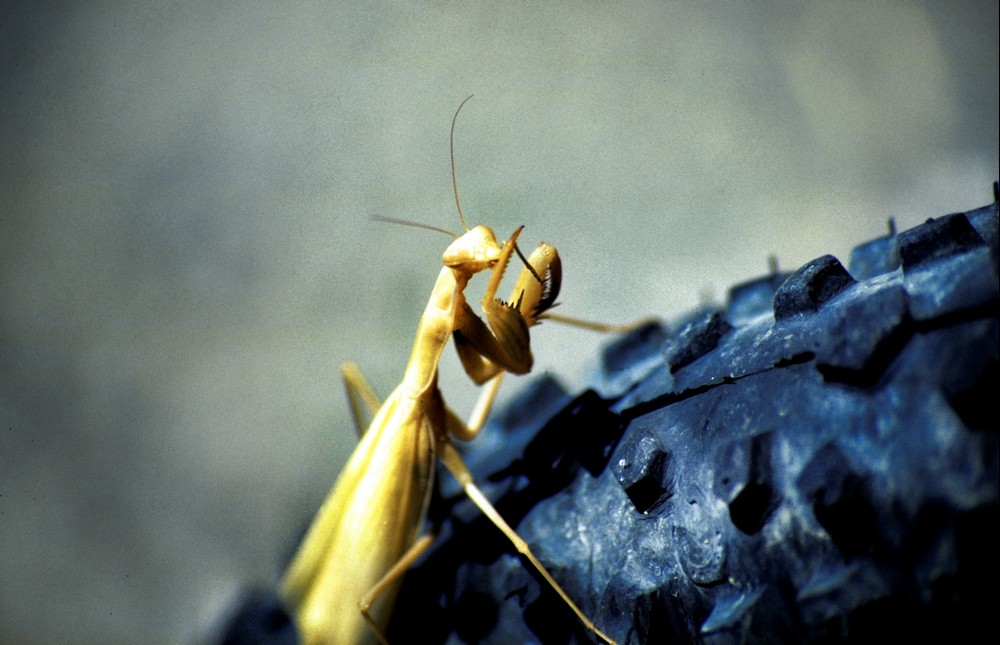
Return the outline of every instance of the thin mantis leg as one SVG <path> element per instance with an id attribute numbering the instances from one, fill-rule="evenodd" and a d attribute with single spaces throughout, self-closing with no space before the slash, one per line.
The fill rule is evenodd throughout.
<path id="1" fill-rule="evenodd" d="M 615 641 L 601 631 L 573 601 L 532 552 L 528 545 L 502 517 L 477 486 L 471 474 L 457 450 L 449 441 L 443 441 L 439 447 L 440 451 L 439 458 L 459 482 L 467 496 L 473 501 L 483 514 L 487 516 L 495 526 L 499 528 L 510 541 L 521 555 L 525 557 L 536 570 L 571 609 L 585 626 L 607 644 L 616 645 Z"/>
<path id="2" fill-rule="evenodd" d="M 413 564 L 431 545 L 436 537 L 434 533 L 428 533 L 415 542 L 408 550 L 365 595 L 359 602 L 359 610 L 379 641 L 384 645 L 388 645 L 388 641 L 369 612 L 372 605 L 384 591 L 399 580 Z"/>
<path id="3" fill-rule="evenodd" d="M 471 440 L 475 438 L 484 424 L 495 400 L 505 372 L 499 372 L 486 384 L 475 405 L 468 422 L 464 422 L 448 408 L 446 420 L 448 434 L 465 441 Z"/>
<path id="4" fill-rule="evenodd" d="M 488 384 L 484 389 L 477 401 L 466 427 L 470 432 L 472 437 L 476 436 L 484 424 L 492 408 L 504 376 L 505 372 L 499 372 Z"/>
<path id="5" fill-rule="evenodd" d="M 563 324 L 605 333 L 626 333 L 642 327 L 644 325 L 655 322 L 661 322 L 659 318 L 653 317 L 644 318 L 630 323 L 622 324 L 610 324 L 597 322 L 546 312 L 538 318 L 552 320 Z"/>
<path id="6" fill-rule="evenodd" d="M 352 416 L 356 430 L 360 438 L 368 428 L 372 419 L 382 404 L 378 397 L 365 378 L 357 364 L 352 362 L 346 362 L 341 365 L 341 370 Z"/>

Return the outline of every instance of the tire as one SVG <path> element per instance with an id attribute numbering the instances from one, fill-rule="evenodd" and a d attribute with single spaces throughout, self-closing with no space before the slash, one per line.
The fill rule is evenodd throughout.
<path id="1" fill-rule="evenodd" d="M 724 308 L 696 311 L 672 326 L 648 325 L 606 346 L 593 388 L 571 397 L 552 378 L 539 378 L 464 449 L 467 462 L 489 497 L 586 613 L 619 643 L 685 643 L 866 642 L 877 639 L 980 640 L 996 630 L 989 612 L 997 606 L 1000 445 L 996 399 L 1000 358 L 1000 288 L 998 284 L 998 207 L 996 202 L 972 212 L 949 215 L 856 247 L 846 270 L 832 255 L 819 258 L 790 274 L 775 273 L 732 288 Z M 540 582 L 444 472 L 430 514 L 440 533 L 433 549 L 406 576 L 387 635 L 392 642 L 453 643 L 588 643 L 594 639 L 551 590 Z M 295 638 L 272 597 L 252 600 L 230 622 L 228 643 Z"/>
<path id="2" fill-rule="evenodd" d="M 551 379 L 541 378 L 466 449 L 466 458 L 490 498 L 584 611 L 619 643 L 865 642 L 883 638 L 974 642 L 997 630 L 990 614 L 998 605 L 998 376 L 998 208 L 996 203 L 969 213 L 949 215 L 854 248 L 847 271 L 832 255 L 818 258 L 793 273 L 769 275 L 733 288 L 724 308 L 699 311 L 670 328 L 648 325 L 606 347 L 595 387 L 571 398 Z M 389 633 L 391 642 L 431 642 L 559 644 L 594 640 L 552 592 L 538 582 L 497 531 L 443 473 L 442 496 L 434 506 L 443 530 L 431 555 L 407 574 Z"/>

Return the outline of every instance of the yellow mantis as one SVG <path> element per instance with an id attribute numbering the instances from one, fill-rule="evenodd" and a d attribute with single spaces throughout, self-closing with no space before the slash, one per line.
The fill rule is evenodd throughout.
<path id="1" fill-rule="evenodd" d="M 561 281 L 561 263 L 554 247 L 543 243 L 527 258 L 508 302 L 495 298 L 512 253 L 520 254 L 515 243 L 523 227 L 518 227 L 502 245 L 487 226 L 467 227 L 460 208 L 454 170 L 454 126 L 466 98 L 452 119 L 451 140 L 452 177 L 457 210 L 465 232 L 449 244 L 442 257 L 442 267 L 418 326 L 412 352 L 400 384 L 381 405 L 353 363 L 342 368 L 356 421 L 366 406 L 375 415 L 321 507 L 281 582 L 280 593 L 305 643 L 347 645 L 374 642 L 387 643 L 384 634 L 404 571 L 432 544 L 433 535 L 422 535 L 438 458 L 457 479 L 468 496 L 503 533 L 592 632 L 604 642 L 614 644 L 567 595 L 522 540 L 481 493 L 450 438 L 471 439 L 476 436 L 484 422 L 504 373 L 526 374 L 532 367 L 529 330 L 554 305 Z M 453 337 L 464 369 L 477 384 L 489 383 L 467 423 L 446 406 L 437 384 L 439 359 L 449 339 Z M 481 304 L 489 326 L 474 313 L 463 294 L 472 276 L 485 270 L 492 273 Z"/>

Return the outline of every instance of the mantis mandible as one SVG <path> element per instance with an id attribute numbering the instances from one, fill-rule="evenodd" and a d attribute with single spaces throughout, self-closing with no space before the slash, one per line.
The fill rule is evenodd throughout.
<path id="1" fill-rule="evenodd" d="M 478 488 L 450 438 L 474 439 L 484 422 L 504 373 L 526 374 L 532 367 L 529 330 L 554 305 L 561 282 L 561 263 L 554 247 L 543 243 L 527 258 L 508 302 L 495 298 L 500 282 L 516 246 L 521 226 L 501 245 L 487 226 L 468 227 L 461 212 L 454 172 L 454 123 L 465 99 L 455 112 L 451 128 L 452 180 L 459 217 L 466 232 L 449 244 L 442 257 L 443 265 L 418 326 L 413 348 L 401 382 L 381 405 L 355 365 L 347 364 L 342 368 L 356 421 L 366 406 L 375 415 L 316 516 L 281 583 L 280 593 L 307 644 L 330 643 L 340 645 L 386 641 L 384 634 L 404 571 L 431 545 L 433 535 L 422 535 L 438 458 L 457 479 L 468 496 L 506 536 L 591 631 L 603 641 L 614 644 L 567 595 L 513 529 L 502 518 Z M 467 424 L 446 406 L 437 384 L 439 359 L 450 337 L 454 339 L 463 367 L 477 384 L 488 383 Z M 481 304 L 490 326 L 476 316 L 463 293 L 472 276 L 485 270 L 492 273 Z"/>

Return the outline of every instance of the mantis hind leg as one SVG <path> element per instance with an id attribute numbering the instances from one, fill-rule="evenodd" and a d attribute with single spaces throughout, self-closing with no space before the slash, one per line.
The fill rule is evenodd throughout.
<path id="1" fill-rule="evenodd" d="M 459 453 L 449 441 L 443 441 L 439 446 L 439 458 L 460 483 L 465 493 L 476 505 L 505 536 L 574 613 L 584 626 L 604 642 L 610 645 L 617 645 L 614 641 L 597 627 L 593 622 L 573 601 L 532 552 L 528 545 L 502 517 L 478 487 Z"/>

